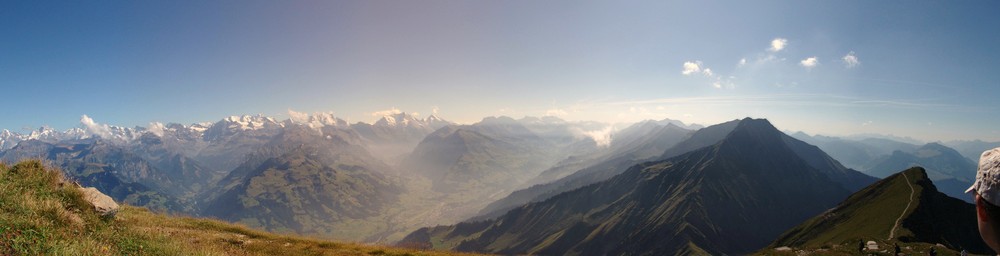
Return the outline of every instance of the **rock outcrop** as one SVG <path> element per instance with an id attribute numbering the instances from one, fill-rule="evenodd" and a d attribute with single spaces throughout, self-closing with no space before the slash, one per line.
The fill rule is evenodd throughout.
<path id="1" fill-rule="evenodd" d="M 118 211 L 119 205 L 109 196 L 101 192 L 97 189 L 93 187 L 80 188 L 84 195 L 84 199 L 91 203 L 96 211 L 104 218 L 113 218 Z"/>

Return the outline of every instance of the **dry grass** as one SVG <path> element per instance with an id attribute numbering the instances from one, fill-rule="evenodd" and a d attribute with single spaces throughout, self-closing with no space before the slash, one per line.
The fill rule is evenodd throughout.
<path id="1" fill-rule="evenodd" d="M 47 168 L 39 161 L 25 161 L 12 166 L 0 163 L 0 255 L 250 255 L 465 255 L 451 252 L 431 251 L 375 245 L 325 241 L 301 237 L 268 233 L 214 220 L 169 216 L 153 213 L 143 208 L 124 206 L 113 219 L 101 219 L 83 198 L 81 192 L 53 168 Z"/>

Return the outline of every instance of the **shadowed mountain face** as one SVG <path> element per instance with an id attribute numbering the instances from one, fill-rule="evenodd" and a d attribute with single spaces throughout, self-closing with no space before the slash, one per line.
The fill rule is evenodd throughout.
<path id="1" fill-rule="evenodd" d="M 691 133 L 672 125 L 657 126 L 655 122 L 648 122 L 637 124 L 623 132 L 623 137 L 615 139 L 623 141 L 617 153 L 605 158 L 597 158 L 604 162 L 599 162 L 558 180 L 545 184 L 536 185 L 526 189 L 516 191 L 507 197 L 490 204 L 479 213 L 480 216 L 471 220 L 479 220 L 496 217 L 510 209 L 527 203 L 545 200 L 555 195 L 591 184 L 606 180 L 625 171 L 628 167 L 645 161 L 656 160 L 654 156 L 661 155 L 659 159 L 665 159 L 715 144 L 726 138 L 740 122 L 740 119 L 707 127 Z M 811 166 L 826 174 L 850 191 L 855 191 L 876 181 L 876 179 L 845 167 L 816 147 L 783 134 L 782 141 Z M 684 136 L 684 140 L 678 140 L 680 136 Z"/>
<path id="2" fill-rule="evenodd" d="M 518 207 L 493 220 L 419 229 L 402 242 L 431 244 L 442 248 L 508 254 L 526 253 L 560 255 L 597 254 L 684 254 L 697 253 L 726 254 L 745 254 L 761 248 L 786 229 L 830 207 L 851 193 L 833 180 L 850 180 L 839 175 L 857 172 L 847 169 L 842 173 L 820 170 L 801 157 L 785 141 L 785 136 L 764 120 L 745 119 L 735 123 L 734 128 L 716 143 L 667 160 L 636 165 L 611 179 L 557 195 L 547 200 Z"/>
<path id="3" fill-rule="evenodd" d="M 220 178 L 218 173 L 209 169 L 199 162 L 184 155 L 184 154 L 174 150 L 168 144 L 164 143 L 162 137 L 151 134 L 144 134 L 132 145 L 127 150 L 147 161 L 157 169 L 163 172 L 171 180 L 176 181 L 172 189 L 184 188 L 179 193 L 190 195 L 201 192 L 214 181 Z"/>
<path id="4" fill-rule="evenodd" d="M 203 214 L 273 231 L 329 236 L 335 225 L 375 215 L 387 205 L 393 203 L 402 189 L 382 175 L 390 169 L 367 153 L 362 146 L 349 144 L 350 138 L 342 138 L 348 135 L 334 129 L 320 131 L 303 128 L 288 128 L 266 145 L 253 154 L 239 167 L 219 182 L 218 188 L 203 199 L 205 206 Z"/>
<path id="5" fill-rule="evenodd" d="M 797 248 L 816 248 L 867 239 L 887 239 L 891 235 L 903 242 L 939 243 L 957 250 L 965 249 L 978 254 L 988 254 L 992 252 L 983 242 L 979 235 L 976 217 L 975 206 L 939 192 L 923 168 L 915 167 L 892 175 L 855 193 L 842 202 L 835 208 L 825 212 L 787 231 L 771 244 L 771 248 L 785 246 Z M 893 233 L 898 219 L 900 224 Z"/>
<path id="6" fill-rule="evenodd" d="M 532 186 L 528 188 L 516 191 L 504 198 L 492 203 L 480 211 L 476 219 L 480 219 L 496 217 L 510 209 L 531 202 L 541 201 L 557 194 L 605 180 L 624 171 L 631 166 L 658 156 L 667 148 L 673 146 L 690 135 L 691 131 L 680 128 L 672 124 L 660 125 L 653 121 L 647 121 L 632 126 L 617 134 L 607 150 L 596 154 L 572 157 L 541 174 L 536 180 L 545 180 L 559 176 L 561 172 L 567 172 L 575 167 L 575 172 L 551 182 Z"/>

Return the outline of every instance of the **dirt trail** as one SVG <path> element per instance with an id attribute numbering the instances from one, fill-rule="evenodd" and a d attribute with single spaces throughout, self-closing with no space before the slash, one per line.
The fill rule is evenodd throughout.
<path id="1" fill-rule="evenodd" d="M 888 239 L 891 240 L 895 237 L 895 233 L 900 224 L 901 219 L 905 216 L 906 210 L 907 212 L 913 202 L 913 198 L 915 191 L 913 187 L 906 174 L 907 173 L 901 173 L 903 174 L 905 179 L 906 179 L 906 183 L 910 188 L 911 191 L 908 204 L 907 205 L 901 213 L 899 219 L 898 217 L 891 231 Z"/>

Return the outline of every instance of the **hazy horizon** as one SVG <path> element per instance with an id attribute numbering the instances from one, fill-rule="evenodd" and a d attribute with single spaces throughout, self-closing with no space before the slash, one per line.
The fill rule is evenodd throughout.
<path id="1" fill-rule="evenodd" d="M 230 115 L 257 114 L 286 118 L 288 110 L 308 113 L 329 112 L 351 122 L 373 122 L 380 111 L 397 109 L 425 117 L 433 113 L 453 122 L 474 123 L 486 116 L 556 116 L 566 120 L 623 123 L 665 118 L 706 125 L 747 117 L 766 118 L 781 129 L 834 136 L 869 133 L 911 137 L 924 141 L 973 140 L 1000 141 L 1000 119 L 992 118 L 1000 109 L 995 100 L 1000 54 L 993 49 L 1000 43 L 1000 17 L 993 15 L 1000 2 L 957 3 L 931 2 L 900 4 L 881 2 L 759 2 L 745 3 L 637 1 L 605 3 L 511 1 L 485 2 L 294 1 L 290 2 L 249 1 L 239 3 L 181 1 L 171 2 L 37 3 L 20 1 L 0 5 L 0 80 L 8 107 L 0 111 L 0 129 L 21 131 L 47 125 L 59 131 L 79 126 L 80 115 L 86 115 L 101 123 L 130 127 L 157 122 L 189 123 L 215 121 Z"/>

